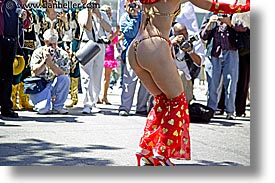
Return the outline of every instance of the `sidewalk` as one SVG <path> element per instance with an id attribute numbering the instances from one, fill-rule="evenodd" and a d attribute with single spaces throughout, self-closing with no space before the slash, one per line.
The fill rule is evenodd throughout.
<path id="1" fill-rule="evenodd" d="M 80 100 L 77 106 L 71 109 L 68 115 L 39 115 L 34 112 L 24 111 L 19 111 L 20 119 L 16 121 L 4 121 L 0 119 L 0 165 L 5 166 L 39 165 L 44 166 L 136 166 L 136 159 L 134 154 L 144 127 L 146 118 L 141 116 L 134 115 L 135 106 L 128 117 L 124 117 L 118 116 L 118 109 L 120 102 L 120 90 L 114 87 L 114 90 L 109 92 L 109 101 L 114 105 L 98 105 L 101 110 L 101 113 L 93 113 L 90 115 L 83 115 L 81 103 L 84 95 L 80 94 Z M 250 109 L 247 107 L 247 116 L 244 118 L 238 118 L 232 121 L 225 120 L 225 115 L 218 116 L 212 119 L 209 124 L 190 123 L 192 161 L 176 160 L 172 161 L 179 166 L 214 166 L 218 165 L 241 166 L 250 166 Z M 205 104 L 206 100 L 206 85 L 200 85 L 196 81 L 194 91 L 197 101 Z M 136 104 L 136 97 L 135 100 L 133 104 Z"/>

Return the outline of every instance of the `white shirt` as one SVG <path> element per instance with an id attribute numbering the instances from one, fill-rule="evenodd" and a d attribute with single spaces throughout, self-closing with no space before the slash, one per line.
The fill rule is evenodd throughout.
<path id="1" fill-rule="evenodd" d="M 195 13 L 194 6 L 191 2 L 187 2 L 184 0 L 182 4 L 181 5 L 181 12 L 176 18 L 176 22 L 178 22 L 184 24 L 186 27 L 189 35 L 191 35 L 198 34 L 200 30 L 199 29 Z M 201 59 L 201 65 L 204 63 L 205 59 L 205 51 L 203 44 L 201 40 L 199 40 L 193 42 L 193 47 L 194 53 L 196 53 Z M 174 60 L 178 69 L 184 72 L 187 80 L 191 80 L 191 78 L 189 70 L 185 61 L 180 62 L 175 59 Z M 184 53 L 181 49 L 175 57 L 180 59 L 184 58 L 185 52 Z M 197 65 L 195 62 L 194 63 Z"/>
<path id="2" fill-rule="evenodd" d="M 189 34 L 195 34 L 199 32 L 200 31 L 197 20 L 195 12 L 194 6 L 191 2 L 181 3 L 181 10 L 180 14 L 176 17 L 176 22 L 177 22 L 181 23 L 185 25 L 187 29 Z"/>
<path id="3" fill-rule="evenodd" d="M 101 25 L 101 21 L 100 20 L 96 15 L 97 14 L 92 13 L 91 16 L 92 16 L 94 21 L 93 22 L 93 29 L 95 34 L 95 38 L 93 38 L 93 34 L 92 31 L 87 31 L 89 30 L 84 29 L 85 30 L 83 34 L 82 40 L 92 40 L 97 41 L 98 39 L 99 38 L 104 36 L 108 37 L 108 33 L 106 33 L 106 32 Z M 78 22 L 80 26 L 80 36 L 82 35 L 84 25 L 86 24 L 88 17 L 88 9 L 86 8 L 82 10 L 81 10 L 78 15 Z M 100 10 L 101 17 L 107 22 L 111 25 L 110 21 L 107 16 L 105 12 L 101 11 Z"/>
<path id="4" fill-rule="evenodd" d="M 186 52 L 185 52 L 180 49 L 179 48 L 179 52 L 176 55 L 174 61 L 178 69 L 184 72 L 187 80 L 191 80 L 193 78 L 191 78 L 189 70 L 187 65 L 184 59 Z M 193 63 L 199 67 L 204 63 L 205 59 L 204 48 L 201 40 L 198 40 L 193 42 L 193 47 L 194 53 L 195 53 L 200 57 L 201 61 L 201 65 L 197 65 L 195 62 Z M 178 61 L 178 60 L 182 60 L 183 61 Z"/>

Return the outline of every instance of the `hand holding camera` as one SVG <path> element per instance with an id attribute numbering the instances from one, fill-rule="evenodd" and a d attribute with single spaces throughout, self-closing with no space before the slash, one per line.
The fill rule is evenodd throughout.
<path id="1" fill-rule="evenodd" d="M 232 25 L 231 22 L 231 18 L 229 16 L 225 15 L 221 16 L 219 16 L 218 20 L 221 21 L 221 22 L 226 24 L 230 26 Z"/>
<path id="2" fill-rule="evenodd" d="M 217 22 L 219 18 L 218 15 L 214 14 L 216 15 L 212 15 L 209 20 L 209 23 L 216 23 Z"/>
<path id="3" fill-rule="evenodd" d="M 54 47 L 53 49 L 51 46 L 49 46 L 45 48 L 43 52 L 43 56 L 45 61 L 44 62 L 45 64 L 50 65 L 50 62 L 52 62 L 53 56 L 55 53 Z"/>
<path id="4" fill-rule="evenodd" d="M 87 9 L 90 10 L 99 9 L 100 8 L 100 4 L 95 1 L 97 0 L 94 0 L 90 1 L 90 2 L 86 4 Z"/>
<path id="5" fill-rule="evenodd" d="M 126 6 L 126 11 L 134 17 L 136 17 L 138 14 L 139 9 L 140 11 L 141 5 L 138 1 L 133 1 L 132 3 L 128 4 L 127 8 Z"/>
<path id="6" fill-rule="evenodd" d="M 183 42 L 185 38 L 184 35 L 180 34 L 175 36 L 174 36 L 172 40 L 171 41 L 172 45 L 178 45 Z"/>
<path id="7" fill-rule="evenodd" d="M 193 42 L 199 40 L 199 39 L 198 35 L 194 35 L 190 37 L 186 40 L 185 40 L 179 44 L 180 49 L 186 52 L 188 52 L 192 51 L 193 47 Z"/>
<path id="8" fill-rule="evenodd" d="M 48 49 L 48 53 L 52 56 L 55 54 L 55 50 L 51 47 Z"/>

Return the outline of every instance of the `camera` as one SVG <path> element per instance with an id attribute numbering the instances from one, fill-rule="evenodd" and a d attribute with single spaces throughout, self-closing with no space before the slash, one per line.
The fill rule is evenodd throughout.
<path id="1" fill-rule="evenodd" d="M 231 16 L 228 14 L 218 14 L 218 17 L 221 18 L 225 18 Z"/>
<path id="2" fill-rule="evenodd" d="M 129 8 L 136 8 L 137 4 L 135 3 L 131 3 L 127 6 L 129 6 Z"/>
<path id="3" fill-rule="evenodd" d="M 55 53 L 55 51 L 51 46 L 48 51 L 49 51 L 50 55 L 54 55 Z"/>
<path id="4" fill-rule="evenodd" d="M 91 1 L 85 6 L 89 9 L 93 9 L 100 8 L 100 4 L 98 3 L 94 0 Z"/>
<path id="5" fill-rule="evenodd" d="M 185 49 L 189 48 L 189 44 L 191 44 L 195 41 L 199 40 L 199 39 L 198 35 L 194 35 L 194 36 L 189 37 L 189 39 L 184 41 L 183 42 L 179 44 L 180 48 L 184 48 Z"/>
<path id="6" fill-rule="evenodd" d="M 98 43 L 109 44 L 112 42 L 105 36 L 103 36 L 99 38 L 97 42 Z"/>

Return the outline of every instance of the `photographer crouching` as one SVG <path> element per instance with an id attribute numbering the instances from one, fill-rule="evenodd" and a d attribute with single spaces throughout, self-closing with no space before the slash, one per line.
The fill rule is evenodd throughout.
<path id="1" fill-rule="evenodd" d="M 173 30 L 174 34 L 170 39 L 174 49 L 172 51 L 175 63 L 178 69 L 183 83 L 184 89 L 188 103 L 194 98 L 193 92 L 193 88 L 194 80 L 198 75 L 200 71 L 200 67 L 204 61 L 205 60 L 204 49 L 202 43 L 197 35 L 189 37 L 185 24 L 177 23 L 173 26 Z"/>
<path id="2" fill-rule="evenodd" d="M 13 104 L 11 100 L 12 85 L 13 73 L 13 64 L 17 49 L 17 46 L 19 42 L 19 38 L 22 34 L 24 28 L 28 28 L 30 24 L 30 17 L 28 13 L 24 8 L 21 0 L 13 1 L 15 0 L 0 0 L 0 96 L 1 114 L 3 118 L 7 117 L 8 118 L 19 118 L 18 114 L 13 111 L 12 108 Z"/>
<path id="3" fill-rule="evenodd" d="M 30 64 L 32 75 L 32 77 L 37 77 L 42 79 L 45 88 L 41 91 L 37 93 L 29 94 L 30 99 L 34 105 L 34 110 L 38 112 L 38 114 L 46 114 L 50 113 L 59 114 L 67 114 L 68 110 L 65 108 L 63 108 L 69 92 L 70 83 L 70 79 L 68 75 L 70 71 L 70 64 L 69 60 L 68 53 L 57 46 L 58 36 L 58 32 L 54 29 L 49 29 L 44 32 L 43 36 L 45 45 L 36 49 L 33 53 Z"/>

